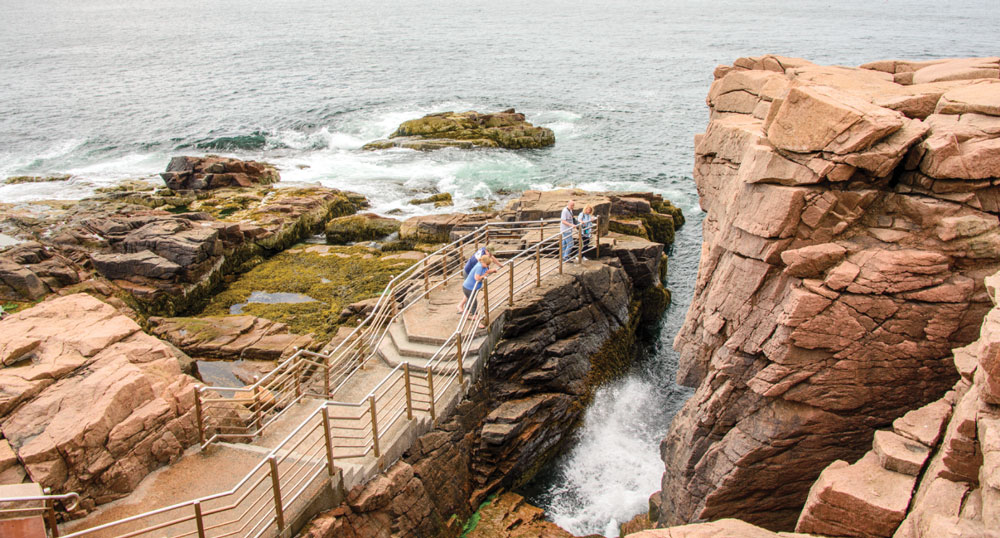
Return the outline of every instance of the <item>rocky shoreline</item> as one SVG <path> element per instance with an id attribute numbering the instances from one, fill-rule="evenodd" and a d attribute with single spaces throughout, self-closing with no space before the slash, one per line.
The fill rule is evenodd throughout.
<path id="1" fill-rule="evenodd" d="M 361 535 L 377 535 L 385 524 L 447 533 L 489 496 L 526 481 L 567 438 L 597 385 L 622 373 L 631 361 L 637 326 L 655 319 L 671 299 L 662 285 L 667 247 L 684 216 L 666 200 L 648 193 L 527 192 L 501 210 L 475 214 L 432 215 L 399 221 L 357 212 L 367 205 L 359 195 L 323 188 L 274 188 L 273 168 L 211 157 L 173 159 L 163 179 L 184 190 L 127 184 L 82 201 L 5 205 L 0 230 L 17 243 L 0 251 L 0 291 L 7 312 L 0 321 L 0 483 L 35 481 L 56 491 L 76 490 L 83 498 L 73 518 L 130 495 L 150 472 L 177 461 L 198 439 L 193 406 L 193 388 L 223 370 L 222 378 L 246 384 L 298 348 L 320 349 L 360 320 L 390 278 L 444 243 L 486 222 L 554 218 L 569 197 L 594 205 L 602 225 L 602 257 L 597 261 L 565 266 L 565 273 L 516 298 L 483 376 L 459 409 L 422 438 L 386 475 L 350 493 L 346 503 L 313 523 L 313 534 L 349 528 Z M 255 302 L 256 289 L 264 296 L 281 295 L 278 302 Z M 427 509 L 422 519 L 402 507 Z M 329 244 L 308 243 L 324 232 Z"/>

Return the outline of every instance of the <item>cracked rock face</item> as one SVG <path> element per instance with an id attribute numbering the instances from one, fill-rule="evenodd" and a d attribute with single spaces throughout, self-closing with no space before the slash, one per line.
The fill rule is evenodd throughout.
<path id="1" fill-rule="evenodd" d="M 878 62 L 859 68 L 814 65 L 804 60 L 770 56 L 739 59 L 733 66 L 719 67 L 707 100 L 712 116 L 705 132 L 696 137 L 695 179 L 704 211 L 704 243 L 694 300 L 674 344 L 681 355 L 679 382 L 698 388 L 673 423 L 660 448 L 666 466 L 658 501 L 661 525 L 733 516 L 774 529 L 792 529 L 811 484 L 826 465 L 837 459 L 854 461 L 870 446 L 874 430 L 941 396 L 957 379 L 950 351 L 975 340 L 980 322 L 991 305 L 982 279 L 1000 269 L 1000 150 L 1000 84 L 997 58 L 928 63 Z"/>

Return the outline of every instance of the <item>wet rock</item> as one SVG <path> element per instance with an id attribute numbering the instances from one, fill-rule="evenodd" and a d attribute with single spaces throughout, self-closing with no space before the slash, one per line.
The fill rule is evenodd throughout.
<path id="1" fill-rule="evenodd" d="M 573 535 L 545 519 L 545 511 L 526 503 L 522 496 L 511 492 L 502 494 L 478 510 L 479 520 L 472 530 L 465 535 L 469 538 L 527 538 L 531 537 L 548 538 L 573 538 Z"/>
<path id="2" fill-rule="evenodd" d="M 0 369 L 0 429 L 31 479 L 56 492 L 76 491 L 91 505 L 126 496 L 149 472 L 179 457 L 183 450 L 198 440 L 194 417 L 194 379 L 181 373 L 180 352 L 142 331 L 137 324 L 108 305 L 88 295 L 78 294 L 49 300 L 0 321 L 0 355 L 5 366 Z"/>
<path id="3" fill-rule="evenodd" d="M 399 147 L 420 150 L 431 150 L 449 147 L 456 147 L 465 149 L 477 147 L 516 149 L 539 148 L 555 144 L 555 135 L 549 128 L 537 127 L 526 121 L 524 114 L 516 113 L 513 108 L 501 112 L 490 114 L 483 114 L 473 111 L 459 113 L 449 112 L 430 114 L 421 118 L 404 122 L 387 139 L 374 141 L 365 145 L 364 149 L 372 150 Z"/>
<path id="4" fill-rule="evenodd" d="M 169 189 L 178 190 L 196 190 L 215 189 L 225 187 L 248 187 L 256 185 L 269 185 L 280 180 L 277 169 L 266 163 L 213 156 L 201 157 L 178 156 L 172 158 L 165 172 L 160 174 Z"/>
<path id="5" fill-rule="evenodd" d="M 446 192 L 447 193 L 439 193 L 423 198 L 411 199 L 408 203 L 412 205 L 432 204 L 436 207 L 444 207 L 453 205 L 453 199 L 451 194 Z"/>
<path id="6" fill-rule="evenodd" d="M 389 235 L 400 231 L 401 222 L 396 219 L 381 217 L 372 213 L 364 213 L 355 215 L 335 218 L 328 222 L 325 229 L 327 244 L 341 245 L 353 242 L 377 240 L 382 239 Z"/>

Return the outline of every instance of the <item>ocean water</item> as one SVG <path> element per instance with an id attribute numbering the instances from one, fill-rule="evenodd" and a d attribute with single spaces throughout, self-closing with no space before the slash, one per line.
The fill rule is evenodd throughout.
<path id="1" fill-rule="evenodd" d="M 656 446 L 688 392 L 673 385 L 676 357 L 669 347 L 690 301 L 700 247 L 700 214 L 691 174 L 694 135 L 706 126 L 705 96 L 715 66 L 741 56 L 774 53 L 845 65 L 887 58 L 923 59 L 946 56 L 982 56 L 998 54 L 1000 13 L 996 0 L 944 3 L 925 0 L 696 1 L 692 0 L 447 2 L 440 0 L 377 2 L 262 0 L 1 0 L 0 5 L 0 176 L 70 173 L 71 181 L 54 183 L 0 186 L 0 202 L 82 198 L 97 188 L 131 178 L 155 178 L 173 155 L 215 153 L 276 163 L 285 183 L 315 183 L 358 191 L 372 198 L 376 212 L 408 215 L 437 210 L 405 204 L 413 196 L 434 191 L 452 191 L 458 211 L 529 188 L 643 189 L 662 193 L 683 208 L 689 220 L 673 249 L 669 282 L 675 298 L 630 375 L 600 391 L 570 447 L 526 490 L 557 522 L 574 533 L 617 533 L 617 524 L 644 510 L 648 495 L 658 489 L 662 470 Z M 365 142 L 388 135 L 403 120 L 444 110 L 494 111 L 513 106 L 532 121 L 555 130 L 555 147 L 531 151 L 360 151 Z"/>

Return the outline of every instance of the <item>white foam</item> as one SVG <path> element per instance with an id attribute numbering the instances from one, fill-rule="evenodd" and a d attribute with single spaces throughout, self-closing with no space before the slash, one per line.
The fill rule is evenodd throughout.
<path id="1" fill-rule="evenodd" d="M 618 522 L 628 520 L 647 509 L 649 493 L 657 490 L 663 470 L 658 451 L 659 432 L 642 421 L 648 406 L 657 405 L 654 387 L 635 377 L 629 377 L 614 385 L 601 389 L 595 396 L 593 404 L 586 412 L 578 443 L 559 469 L 563 479 L 557 489 L 547 493 L 552 499 L 546 504 L 549 518 L 571 533 L 581 535 L 603 531 L 606 536 L 618 536 Z"/>

